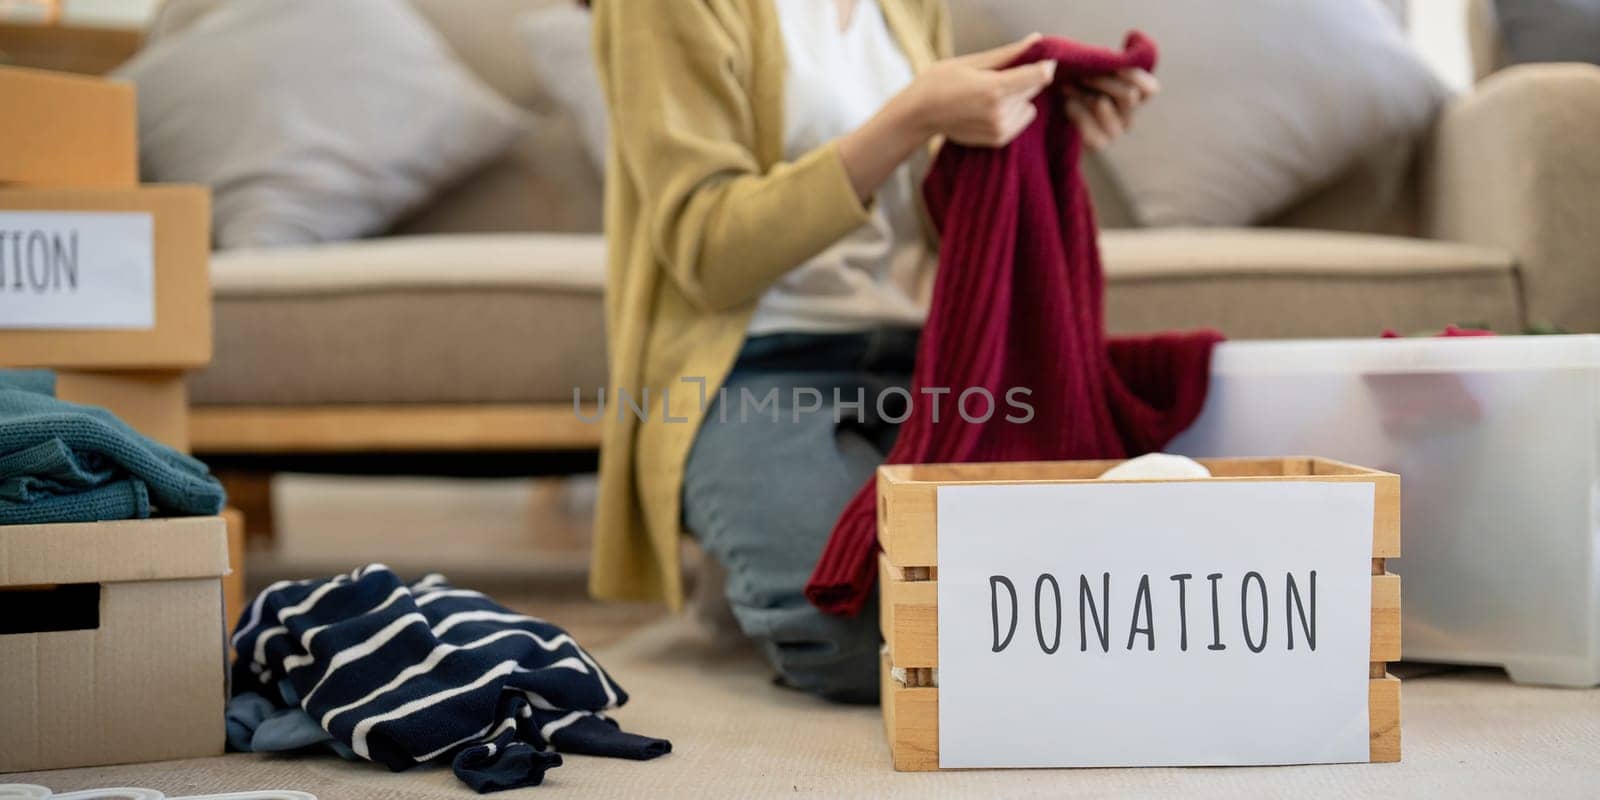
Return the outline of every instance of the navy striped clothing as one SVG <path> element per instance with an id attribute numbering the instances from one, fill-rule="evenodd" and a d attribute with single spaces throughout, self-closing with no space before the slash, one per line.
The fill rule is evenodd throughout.
<path id="1" fill-rule="evenodd" d="M 449 757 L 459 778 L 481 792 L 539 784 L 546 770 L 561 764 L 561 752 L 646 760 L 670 752 L 670 742 L 625 733 L 604 713 L 627 702 L 627 695 L 564 630 L 546 621 L 511 612 L 479 592 L 454 588 L 434 574 L 408 586 L 384 565 L 371 565 L 329 580 L 278 582 L 262 592 L 242 615 L 232 641 L 237 655 L 233 669 L 233 695 L 259 694 L 285 710 L 298 706 L 343 750 L 398 770 Z"/>

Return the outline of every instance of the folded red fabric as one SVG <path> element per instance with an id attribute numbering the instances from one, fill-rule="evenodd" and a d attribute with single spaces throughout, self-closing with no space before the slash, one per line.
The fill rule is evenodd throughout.
<path id="1" fill-rule="evenodd" d="M 923 188 L 927 206 L 942 235 L 939 270 L 913 376 L 911 413 L 887 459 L 890 464 L 1123 457 L 1158 449 L 1195 420 L 1206 394 L 1211 349 L 1222 337 L 1213 331 L 1106 340 L 1103 317 L 1104 287 L 1093 210 L 1080 172 L 1081 136 L 1063 113 L 1065 88 L 1078 80 L 1131 67 L 1154 69 L 1157 48 L 1149 38 L 1130 32 L 1121 53 L 1057 38 L 1044 38 L 1017 60 L 1018 65 L 1050 58 L 1058 62 L 1055 83 L 1037 96 L 1038 119 L 1005 149 L 944 145 Z M 805 590 L 812 603 L 831 614 L 857 614 L 870 595 L 875 577 L 876 525 L 875 482 L 867 482 L 844 510 Z M 1010 395 L 1034 409 L 1027 422 L 1011 422 L 1004 417 L 1027 417 L 1005 401 L 1012 389 L 1030 392 Z M 982 393 L 969 392 L 964 417 L 956 407 L 963 393 L 979 387 L 992 399 L 992 419 L 976 423 L 989 408 Z"/>

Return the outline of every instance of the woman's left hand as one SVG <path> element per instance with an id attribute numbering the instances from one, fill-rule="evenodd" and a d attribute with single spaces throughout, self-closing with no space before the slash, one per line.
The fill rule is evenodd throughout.
<path id="1" fill-rule="evenodd" d="M 1136 110 L 1160 91 L 1160 86 L 1155 76 L 1143 69 L 1132 68 L 1119 71 L 1115 74 L 1087 79 L 1079 85 L 1069 89 L 1066 110 L 1068 116 L 1080 129 L 1085 145 L 1092 150 L 1099 150 L 1107 146 L 1131 128 Z"/>

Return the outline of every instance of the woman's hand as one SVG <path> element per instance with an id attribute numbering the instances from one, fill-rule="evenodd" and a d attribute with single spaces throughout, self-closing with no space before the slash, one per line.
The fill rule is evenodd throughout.
<path id="1" fill-rule="evenodd" d="M 1091 78 L 1067 89 L 1066 115 L 1079 127 L 1085 146 L 1092 150 L 1102 149 L 1130 129 L 1137 109 L 1160 91 L 1160 85 L 1156 78 L 1144 69 L 1124 69 L 1113 75 Z"/>
<path id="2" fill-rule="evenodd" d="M 963 145 L 985 147 L 1000 147 L 1009 143 L 1027 127 L 1037 115 L 1032 99 L 1054 79 L 1056 65 L 1054 61 L 1043 61 L 1004 69 L 1041 36 L 1033 34 L 1014 43 L 986 51 L 940 61 L 920 73 L 906 90 L 892 102 L 904 104 L 924 137 L 938 135 Z"/>
<path id="3" fill-rule="evenodd" d="M 968 146 L 1002 147 L 1014 140 L 1037 116 L 1033 98 L 1055 79 L 1056 62 L 1044 61 L 1006 68 L 1041 37 L 1036 33 L 1011 44 L 975 54 L 943 60 L 923 71 L 868 122 L 836 141 L 840 156 L 853 187 L 865 202 L 900 164 L 935 135 Z M 1114 75 L 1091 79 L 1068 89 L 1067 115 L 1082 131 L 1086 145 L 1095 150 L 1104 147 L 1131 127 L 1134 111 L 1160 89 L 1154 77 L 1144 70 L 1124 70 Z"/>
<path id="4" fill-rule="evenodd" d="M 1002 69 L 1040 38 L 1036 33 L 1010 45 L 962 57 L 943 60 L 925 70 L 866 123 L 837 140 L 837 147 L 851 185 L 865 202 L 909 156 L 936 134 L 966 145 L 999 147 L 1012 141 L 1038 115 L 1031 100 L 1054 79 L 1055 62 L 1043 62 Z"/>

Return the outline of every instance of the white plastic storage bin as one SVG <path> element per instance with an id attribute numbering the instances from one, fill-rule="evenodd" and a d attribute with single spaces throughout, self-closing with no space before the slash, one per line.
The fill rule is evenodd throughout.
<path id="1" fill-rule="evenodd" d="M 1193 456 L 1262 456 L 1316 454 L 1401 474 L 1404 548 L 1389 569 L 1403 575 L 1403 657 L 1415 660 L 1503 666 L 1516 682 L 1578 686 L 1600 686 L 1600 492 L 1600 335 L 1512 337 L 1344 340 L 1225 343 L 1215 351 L 1209 399 L 1197 423 L 1170 446 L 1171 451 Z"/>

